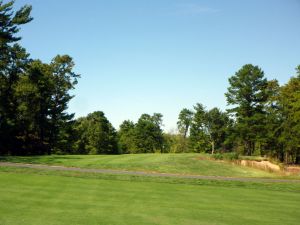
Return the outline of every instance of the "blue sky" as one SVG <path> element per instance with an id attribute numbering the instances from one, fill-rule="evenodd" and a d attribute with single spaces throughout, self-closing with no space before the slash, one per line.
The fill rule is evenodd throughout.
<path id="1" fill-rule="evenodd" d="M 251 63 L 260 66 L 268 79 L 278 79 L 282 85 L 295 73 L 295 68 L 300 62 L 300 0 L 211 0 L 207 1 L 187 0 L 85 0 L 17 0 L 16 7 L 26 4 L 32 5 L 34 21 L 22 28 L 22 44 L 34 58 L 39 58 L 48 63 L 56 54 L 70 54 L 76 63 L 75 71 L 83 76 L 73 93 L 77 96 L 70 103 L 69 112 L 76 112 L 76 118 L 97 110 L 103 110 L 116 129 L 125 118 L 135 121 L 143 113 L 161 112 L 164 117 L 165 130 L 169 131 L 175 128 L 178 114 L 183 107 L 190 108 L 197 102 L 202 103 L 209 109 L 216 106 L 224 110 L 226 109 L 226 100 L 224 96 L 228 86 L 228 79 L 244 64 Z"/>

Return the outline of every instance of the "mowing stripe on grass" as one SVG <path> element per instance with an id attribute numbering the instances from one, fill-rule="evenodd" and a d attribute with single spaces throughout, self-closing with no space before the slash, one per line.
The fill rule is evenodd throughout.
<path id="1" fill-rule="evenodd" d="M 82 173 L 83 177 L 73 177 L 60 176 L 58 171 L 50 170 L 53 175 L 27 174 L 16 173 L 12 171 L 8 173 L 0 172 L 0 225 L 63 225 L 67 224 L 84 225 L 166 225 L 244 225 L 265 224 L 280 225 L 284 224 L 293 225 L 298 225 L 300 220 L 299 205 L 300 197 L 299 193 L 286 191 L 266 190 L 259 187 L 251 189 L 240 187 L 231 187 L 202 185 L 174 184 L 151 182 L 142 182 L 98 179 L 90 178 L 83 178 L 89 173 Z M 288 186 L 292 184 L 284 183 L 273 183 L 272 186 L 281 185 Z M 22 168 L 24 170 L 36 170 L 28 168 Z M 13 169 L 22 169 L 15 167 L 9 167 Z M 232 183 L 232 180 L 224 183 Z M 244 182 L 245 185 L 252 184 Z"/>

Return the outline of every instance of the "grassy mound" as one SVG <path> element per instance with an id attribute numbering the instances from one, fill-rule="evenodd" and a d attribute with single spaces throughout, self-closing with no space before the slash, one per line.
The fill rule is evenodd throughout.
<path id="1" fill-rule="evenodd" d="M 131 154 L 129 155 L 57 155 L 45 156 L 23 157 L 4 157 L 0 158 L 1 161 L 6 161 L 22 163 L 32 163 L 52 165 L 58 165 L 72 167 L 91 168 L 108 169 L 155 172 L 169 173 L 188 174 L 195 174 L 215 176 L 240 177 L 275 177 L 279 175 L 252 168 L 235 165 L 228 162 L 209 160 L 209 156 L 202 154 Z"/>

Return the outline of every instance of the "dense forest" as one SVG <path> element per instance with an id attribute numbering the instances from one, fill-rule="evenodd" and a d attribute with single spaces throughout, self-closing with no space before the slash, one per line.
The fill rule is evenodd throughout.
<path id="1" fill-rule="evenodd" d="M 70 92 L 75 87 L 80 76 L 74 72 L 74 63 L 72 57 L 65 55 L 56 55 L 50 63 L 45 63 L 38 59 L 32 59 L 27 51 L 18 43 L 21 38 L 17 35 L 21 26 L 31 21 L 31 6 L 25 6 L 15 12 L 13 8 L 14 2 L 4 3 L 0 0 L 0 155 L 76 154 L 113 154 L 162 152 L 160 153 L 201 152 L 214 153 L 233 152 L 245 155 L 260 155 L 275 158 L 286 163 L 300 163 L 300 64 L 296 69 L 295 75 L 285 84 L 281 86 L 277 80 L 267 80 L 262 69 L 250 64 L 245 65 L 230 78 L 226 96 L 228 108 L 224 113 L 219 108 L 207 109 L 202 103 L 197 103 L 189 109 L 183 108 L 178 115 L 178 134 L 163 133 L 162 122 L 163 116 L 159 113 L 141 115 L 136 123 L 128 120 L 124 121 L 117 131 L 101 111 L 93 112 L 84 117 L 75 119 L 74 115 L 67 112 L 68 104 L 73 97 Z"/>

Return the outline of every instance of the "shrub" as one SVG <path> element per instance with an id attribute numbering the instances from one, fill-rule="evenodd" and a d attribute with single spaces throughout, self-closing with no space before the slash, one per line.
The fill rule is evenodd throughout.
<path id="1" fill-rule="evenodd" d="M 223 154 L 219 153 L 215 153 L 217 154 L 213 154 L 212 157 L 216 160 L 223 160 Z"/>
<path id="2" fill-rule="evenodd" d="M 235 160 L 239 159 L 239 154 L 235 152 L 231 152 L 229 153 L 225 153 L 224 155 L 224 159 L 229 160 Z"/>
<path id="3" fill-rule="evenodd" d="M 228 153 L 217 153 L 211 156 L 216 160 L 228 160 L 230 161 L 239 159 L 239 154 L 235 152 L 232 152 Z"/>

